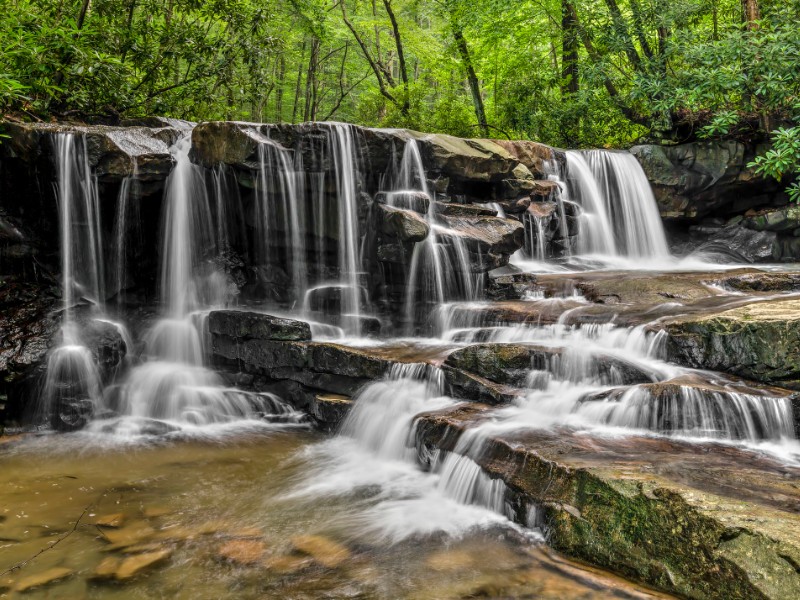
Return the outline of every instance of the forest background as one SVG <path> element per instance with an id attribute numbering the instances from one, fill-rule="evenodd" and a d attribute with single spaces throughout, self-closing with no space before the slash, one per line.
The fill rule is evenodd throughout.
<path id="1" fill-rule="evenodd" d="M 560 147 L 623 147 L 644 139 L 666 143 L 730 137 L 751 141 L 772 138 L 771 149 L 757 160 L 766 175 L 793 179 L 800 170 L 800 0 L 331 0 L 0 0 L 0 111 L 7 120 L 77 120 L 112 123 L 131 117 L 158 115 L 194 120 L 232 119 L 264 122 L 345 121 L 369 126 L 400 127 L 472 137 L 532 139 Z M 800 200 L 800 185 L 789 187 L 793 199 Z"/>

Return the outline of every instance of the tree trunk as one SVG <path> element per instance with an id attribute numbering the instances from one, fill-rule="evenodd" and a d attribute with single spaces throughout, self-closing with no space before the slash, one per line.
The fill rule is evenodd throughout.
<path id="1" fill-rule="evenodd" d="M 398 56 L 400 75 L 403 82 L 404 90 L 404 96 L 401 108 L 401 113 L 407 116 L 410 106 L 409 83 L 402 41 L 397 20 L 391 6 L 391 0 L 383 0 L 384 5 L 391 22 Z"/>
<path id="2" fill-rule="evenodd" d="M 759 29 L 757 21 L 761 18 L 758 0 L 742 0 L 743 21 L 744 21 L 746 29 L 751 30 Z"/>
<path id="3" fill-rule="evenodd" d="M 579 46 L 580 42 L 577 27 L 576 15 L 570 10 L 567 2 L 562 2 L 562 43 L 561 96 L 563 100 L 568 101 L 579 92 Z M 566 145 L 571 146 L 577 145 L 580 134 L 580 117 L 577 115 L 573 118 L 568 117 L 563 120 L 563 134 Z"/>
<path id="4" fill-rule="evenodd" d="M 279 58 L 279 68 L 276 95 L 275 116 L 275 120 L 278 124 L 283 122 L 283 100 L 285 80 L 286 63 L 284 54 L 282 53 Z"/>
<path id="5" fill-rule="evenodd" d="M 567 96 L 579 92 L 579 74 L 578 67 L 579 35 L 577 29 L 577 24 L 574 13 L 570 11 L 568 2 L 562 2 L 562 83 L 561 90 L 562 96 Z"/>
<path id="6" fill-rule="evenodd" d="M 306 42 L 304 39 L 302 46 L 300 60 L 298 64 L 298 71 L 295 88 L 295 93 L 292 114 L 292 123 L 296 122 L 301 87 L 302 81 L 303 67 L 305 56 Z"/>
<path id="7" fill-rule="evenodd" d="M 476 116 L 481 134 L 486 138 L 488 135 L 488 122 L 486 117 L 485 110 L 480 87 L 480 83 L 473 66 L 467 44 L 462 31 L 455 22 L 452 26 L 455 42 L 466 71 Z"/>

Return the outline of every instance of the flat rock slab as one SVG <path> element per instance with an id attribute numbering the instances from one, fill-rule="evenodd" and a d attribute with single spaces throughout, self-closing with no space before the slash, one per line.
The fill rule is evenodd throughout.
<path id="1" fill-rule="evenodd" d="M 800 485 L 800 469 L 730 446 L 710 443 L 694 444 L 657 437 L 600 437 L 563 430 L 524 431 L 487 438 L 481 454 L 473 457 L 491 477 L 504 479 L 521 522 L 532 503 L 540 508 L 547 526 L 549 543 L 560 552 L 675 594 L 692 598 L 748 599 L 757 598 L 800 598 Z M 461 433 L 489 418 L 491 411 L 485 406 L 471 404 L 420 416 L 416 432 L 418 449 L 454 451 Z"/>
<path id="2" fill-rule="evenodd" d="M 785 298 L 760 302 L 756 302 L 730 309 L 679 317 L 666 321 L 662 325 L 669 335 L 668 351 L 669 359 L 691 367 L 710 369 L 731 373 L 769 384 L 800 390 L 800 298 Z"/>
<path id="3" fill-rule="evenodd" d="M 263 313 L 249 311 L 227 310 L 216 310 L 210 312 L 208 318 L 209 333 L 225 335 L 237 339 L 256 339 L 286 341 L 311 341 L 311 330 L 309 324 L 303 321 L 275 316 Z"/>

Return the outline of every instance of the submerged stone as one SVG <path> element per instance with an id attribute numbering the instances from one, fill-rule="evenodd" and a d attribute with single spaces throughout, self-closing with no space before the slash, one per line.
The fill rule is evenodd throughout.
<path id="1" fill-rule="evenodd" d="M 266 550 L 266 544 L 260 540 L 243 540 L 232 540 L 225 543 L 220 546 L 217 551 L 217 555 L 221 560 L 240 565 L 253 565 L 259 563 L 262 559 Z"/>
<path id="2" fill-rule="evenodd" d="M 293 537 L 291 541 L 294 551 L 301 555 L 306 555 L 311 557 L 317 562 L 323 566 L 329 568 L 335 568 L 339 566 L 350 558 L 350 551 L 344 546 L 324 536 L 318 535 L 304 535 Z"/>
<path id="3" fill-rule="evenodd" d="M 24 577 L 18 580 L 14 586 L 14 590 L 18 592 L 24 592 L 56 582 L 71 576 L 73 573 L 72 569 L 61 567 L 55 567 L 42 572 Z"/>

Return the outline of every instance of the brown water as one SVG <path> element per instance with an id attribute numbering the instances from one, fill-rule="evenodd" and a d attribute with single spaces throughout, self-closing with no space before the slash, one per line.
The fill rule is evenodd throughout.
<path id="1" fill-rule="evenodd" d="M 85 435 L 27 438 L 0 445 L 0 573 L 1 598 L 184 598 L 193 600 L 223 598 L 410 598 L 644 598 L 659 597 L 605 573 L 570 563 L 511 527 L 495 527 L 449 539 L 440 534 L 420 536 L 395 544 L 375 544 L 343 526 L 364 499 L 349 497 L 290 498 L 314 454 L 303 451 L 322 439 L 317 433 L 295 430 L 286 432 L 246 433 L 226 438 L 103 446 Z M 33 584 L 38 578 L 61 577 L 24 592 L 17 589 Z M 137 572 L 137 562 L 155 562 Z"/>

